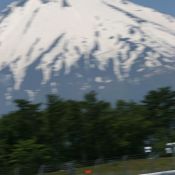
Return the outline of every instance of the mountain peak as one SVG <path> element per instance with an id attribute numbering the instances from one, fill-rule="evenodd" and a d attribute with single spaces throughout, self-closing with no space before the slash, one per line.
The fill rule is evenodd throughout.
<path id="1" fill-rule="evenodd" d="M 95 67 L 99 70 L 104 72 L 110 64 L 117 80 L 121 81 L 130 78 L 133 73 L 146 77 L 154 75 L 165 70 L 174 70 L 175 60 L 175 43 L 175 19 L 172 17 L 155 11 L 155 10 L 140 6 L 125 0 L 17 0 L 0 16 L 0 72 L 7 68 L 13 78 L 14 90 L 19 90 L 24 80 L 31 65 L 35 65 L 35 70 L 42 72 L 42 80 L 41 84 L 47 84 L 50 80 L 53 74 L 59 74 L 63 69 L 65 74 L 70 74 L 73 67 L 77 67 L 82 58 L 89 67 Z"/>

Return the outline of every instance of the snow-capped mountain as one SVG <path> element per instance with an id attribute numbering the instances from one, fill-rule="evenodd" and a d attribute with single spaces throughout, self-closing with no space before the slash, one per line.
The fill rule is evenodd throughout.
<path id="1" fill-rule="evenodd" d="M 52 92 L 63 91 L 67 88 L 72 93 L 71 89 L 77 92 L 85 90 L 93 89 L 105 90 L 105 94 L 110 93 L 108 86 L 112 87 L 126 83 L 131 82 L 139 83 L 139 81 L 161 76 L 168 72 L 174 75 L 175 65 L 175 18 L 168 15 L 162 14 L 152 9 L 140 6 L 126 0 L 18 0 L 8 6 L 2 13 L 0 17 L 0 86 L 2 93 L 0 96 L 4 96 L 8 100 L 20 97 L 20 94 L 27 94 L 32 100 L 41 92 L 46 94 L 51 90 Z M 65 96 L 69 97 L 67 91 Z"/>

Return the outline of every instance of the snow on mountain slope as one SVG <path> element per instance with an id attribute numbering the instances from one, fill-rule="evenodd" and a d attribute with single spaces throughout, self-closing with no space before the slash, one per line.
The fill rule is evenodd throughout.
<path id="1" fill-rule="evenodd" d="M 53 72 L 59 73 L 64 66 L 66 75 L 71 72 L 71 68 L 76 65 L 79 60 L 83 55 L 86 60 L 88 65 L 90 57 L 95 57 L 97 66 L 101 70 L 105 70 L 110 60 L 113 62 L 113 69 L 117 79 L 122 80 L 128 78 L 133 69 L 140 74 L 144 72 L 145 76 L 149 76 L 150 72 L 156 70 L 160 71 L 165 69 L 170 70 L 174 70 L 175 62 L 175 19 L 172 17 L 141 6 L 137 5 L 126 0 L 38 0 L 24 0 L 17 1 L 10 5 L 8 9 L 0 16 L 0 71 L 8 67 L 13 75 L 14 81 L 14 88 L 18 91 L 24 79 L 29 66 L 39 60 L 36 70 L 42 70 L 43 78 L 43 84 L 48 82 Z"/>

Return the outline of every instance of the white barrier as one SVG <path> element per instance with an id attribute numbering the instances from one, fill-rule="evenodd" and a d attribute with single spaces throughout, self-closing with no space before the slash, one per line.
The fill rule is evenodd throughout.
<path id="1" fill-rule="evenodd" d="M 172 171 L 164 171 L 152 173 L 139 174 L 142 175 L 175 175 L 175 170 L 170 170 Z"/>

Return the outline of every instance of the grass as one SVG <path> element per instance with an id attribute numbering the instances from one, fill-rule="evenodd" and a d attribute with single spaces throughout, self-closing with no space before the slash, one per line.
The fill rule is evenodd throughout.
<path id="1" fill-rule="evenodd" d="M 112 162 L 105 164 L 94 166 L 84 168 L 80 168 L 76 170 L 76 175 L 81 175 L 85 174 L 83 173 L 85 169 L 92 169 L 93 172 L 92 175 L 132 175 L 136 175 L 144 173 L 148 173 L 160 171 L 164 171 L 171 170 L 175 169 L 175 158 L 159 158 L 157 159 L 142 159 L 123 161 L 118 161 Z M 68 174 L 64 171 L 60 171 L 58 172 L 46 174 L 49 175 L 66 175 Z"/>

